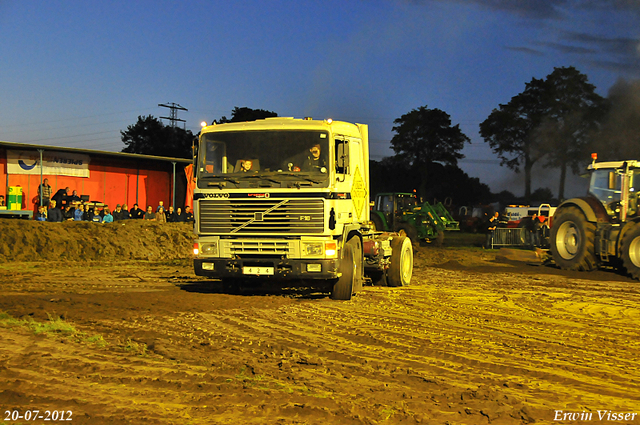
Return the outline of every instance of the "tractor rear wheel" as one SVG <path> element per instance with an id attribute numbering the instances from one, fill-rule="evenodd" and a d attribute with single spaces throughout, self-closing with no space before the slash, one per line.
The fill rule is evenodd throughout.
<path id="1" fill-rule="evenodd" d="M 626 270 L 627 274 L 637 280 L 640 280 L 640 224 L 637 224 L 624 234 L 621 245 L 622 259 L 623 266 Z"/>
<path id="2" fill-rule="evenodd" d="M 597 266 L 597 262 L 595 254 L 595 224 L 588 222 L 581 210 L 575 207 L 566 207 L 556 211 L 550 237 L 550 249 L 556 264 L 561 268 L 566 270 L 587 271 L 594 270 Z"/>
<path id="3" fill-rule="evenodd" d="M 411 280 L 413 268 L 413 249 L 410 239 L 404 236 L 393 237 L 391 242 L 392 254 L 387 277 L 388 286 L 393 287 L 407 286 Z"/>

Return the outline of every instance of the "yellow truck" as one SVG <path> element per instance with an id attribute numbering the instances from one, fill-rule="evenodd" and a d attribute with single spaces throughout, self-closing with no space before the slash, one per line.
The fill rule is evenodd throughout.
<path id="1" fill-rule="evenodd" d="M 245 282 L 270 281 L 289 286 L 295 285 L 326 284 L 333 299 L 348 300 L 367 283 L 401 286 L 410 284 L 413 266 L 413 250 L 409 238 L 393 233 L 376 232 L 370 220 L 369 199 L 369 150 L 367 125 L 328 120 L 283 118 L 279 117 L 247 122 L 206 126 L 201 130 L 194 160 L 194 211 L 196 240 L 194 248 L 194 268 L 197 275 L 220 279 L 227 290 L 232 291 Z"/>

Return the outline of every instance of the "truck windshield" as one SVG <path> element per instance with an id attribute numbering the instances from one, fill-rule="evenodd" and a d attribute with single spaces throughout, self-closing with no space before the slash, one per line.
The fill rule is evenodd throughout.
<path id="1" fill-rule="evenodd" d="M 240 187 L 253 183 L 257 180 L 264 180 L 265 184 L 299 181 L 309 184 L 324 186 L 328 185 L 329 165 L 329 133 L 324 131 L 278 130 L 261 131 L 215 132 L 202 134 L 199 151 L 197 174 L 199 187 L 206 187 L 210 182 L 222 180 L 233 183 Z"/>

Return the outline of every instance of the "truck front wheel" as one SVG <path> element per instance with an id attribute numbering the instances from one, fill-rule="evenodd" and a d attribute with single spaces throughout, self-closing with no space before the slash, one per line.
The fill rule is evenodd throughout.
<path id="1" fill-rule="evenodd" d="M 551 232 L 550 243 L 550 247 L 555 263 L 561 268 L 566 270 L 587 271 L 594 270 L 597 266 L 594 241 L 595 239 L 595 225 L 587 221 L 585 216 L 580 209 L 573 207 L 566 207 L 556 212 Z"/>
<path id="2" fill-rule="evenodd" d="M 350 300 L 353 293 L 362 287 L 362 279 L 363 269 L 362 271 L 363 257 L 359 238 L 351 238 L 344 246 L 339 268 L 341 275 L 338 280 L 334 285 L 331 294 L 331 298 L 335 300 Z"/>
<path id="3" fill-rule="evenodd" d="M 388 286 L 393 287 L 407 286 L 411 281 L 413 266 L 413 252 L 411 240 L 405 236 L 399 236 L 393 238 L 391 242 L 392 254 L 387 277 Z"/>
<path id="4" fill-rule="evenodd" d="M 622 259 L 623 265 L 629 275 L 635 279 L 640 279 L 640 224 L 637 224 L 624 234 L 621 245 Z"/>

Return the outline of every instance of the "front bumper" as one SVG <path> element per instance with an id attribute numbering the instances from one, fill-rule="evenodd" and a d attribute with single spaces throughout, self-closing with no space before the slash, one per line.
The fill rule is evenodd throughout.
<path id="1" fill-rule="evenodd" d="M 338 259 L 307 259 L 303 260 L 293 259 L 238 259 L 196 258 L 193 263 L 196 276 L 204 276 L 212 278 L 236 278 L 249 279 L 254 278 L 278 280 L 313 279 L 326 280 L 338 279 Z M 244 267 L 259 268 L 273 268 L 274 274 L 259 275 L 243 273 Z"/>

